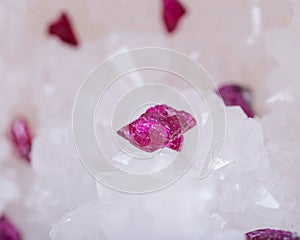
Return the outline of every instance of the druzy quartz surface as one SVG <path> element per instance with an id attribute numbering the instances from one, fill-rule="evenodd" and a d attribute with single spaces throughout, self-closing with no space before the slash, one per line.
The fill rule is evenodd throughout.
<path id="1" fill-rule="evenodd" d="M 132 144 L 138 148 L 144 151 L 148 152 L 152 152 L 164 147 L 172 149 L 176 151 L 180 151 L 182 147 L 183 141 L 183 134 L 196 125 L 196 121 L 191 114 L 184 111 L 179 111 L 167 105 L 163 104 L 164 105 L 156 105 L 147 109 L 145 113 L 135 120 L 119 130 L 118 134 L 128 140 Z"/>

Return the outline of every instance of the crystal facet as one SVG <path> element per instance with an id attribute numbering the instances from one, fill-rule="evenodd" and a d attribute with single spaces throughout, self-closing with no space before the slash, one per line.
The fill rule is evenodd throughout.
<path id="1" fill-rule="evenodd" d="M 18 118 L 13 121 L 11 125 L 10 132 L 10 136 L 11 140 L 13 143 L 16 151 L 19 155 L 22 158 L 30 162 L 30 155 L 32 144 L 32 135 L 29 129 L 28 122 L 23 118 Z"/>
<path id="2" fill-rule="evenodd" d="M 249 240 L 300 240 L 300 237 L 293 233 L 288 231 L 279 230 L 269 229 L 259 229 L 261 230 L 257 230 L 246 233 L 246 239 Z"/>
<path id="3" fill-rule="evenodd" d="M 74 46 L 76 46 L 79 44 L 77 38 L 74 33 L 73 28 L 69 19 L 66 13 L 62 13 L 58 19 L 49 25 L 48 29 L 48 33 L 51 35 L 55 35 L 61 39 L 62 41 Z"/>
<path id="4" fill-rule="evenodd" d="M 167 31 L 171 33 L 172 32 L 176 29 L 177 26 L 179 21 L 184 14 L 185 16 L 186 11 L 184 7 L 179 1 L 175 0 L 163 0 L 163 17 L 164 21 Z"/>
<path id="5" fill-rule="evenodd" d="M 150 108 L 143 114 L 137 119 L 119 130 L 118 133 L 121 136 L 130 141 L 130 143 L 142 150 L 148 152 L 152 152 L 160 148 L 167 147 L 176 151 L 180 151 L 182 146 L 183 140 L 183 134 L 190 129 L 196 125 L 196 120 L 188 113 L 184 111 L 178 111 L 173 108 L 166 105 L 157 105 Z"/>
<path id="6" fill-rule="evenodd" d="M 20 234 L 15 226 L 4 216 L 3 215 L 0 219 L 0 240 L 21 240 L 21 238 Z"/>
<path id="7" fill-rule="evenodd" d="M 227 106 L 240 106 L 244 111 L 248 117 L 254 117 L 254 114 L 252 108 L 250 104 L 250 94 L 249 90 L 237 85 L 229 84 L 230 85 L 225 85 L 221 86 L 218 90 L 220 95 Z"/>

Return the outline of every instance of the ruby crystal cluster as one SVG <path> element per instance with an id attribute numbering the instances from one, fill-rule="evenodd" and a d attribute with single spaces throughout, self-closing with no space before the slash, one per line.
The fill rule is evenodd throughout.
<path id="1" fill-rule="evenodd" d="M 254 117 L 254 113 L 251 106 L 250 101 L 250 94 L 249 90 L 237 85 L 231 84 L 227 84 L 229 85 L 224 85 L 219 88 L 218 91 L 219 94 L 222 98 L 226 106 L 240 106 L 249 118 L 250 117 Z"/>
<path id="2" fill-rule="evenodd" d="M 162 105 L 158 105 L 151 107 L 143 114 L 137 119 L 119 130 L 118 134 L 128 140 L 132 144 L 142 150 L 148 152 L 152 152 L 158 149 L 165 147 L 178 151 L 180 151 L 183 143 L 183 134 L 196 125 L 196 120 L 188 113 L 184 111 L 178 111 L 173 108 L 164 104 Z"/>
<path id="3" fill-rule="evenodd" d="M 73 28 L 69 19 L 69 18 L 66 13 L 62 13 L 57 20 L 50 24 L 48 28 L 48 32 L 50 35 L 54 35 L 64 42 L 73 46 L 77 46 L 79 43 L 76 36 L 75 35 Z"/>
<path id="4" fill-rule="evenodd" d="M 21 236 L 19 232 L 15 226 L 9 221 L 7 217 L 3 216 L 0 219 L 0 240 L 21 240 Z"/>
<path id="5" fill-rule="evenodd" d="M 293 233 L 288 231 L 279 230 L 269 229 L 259 229 L 261 230 L 257 230 L 246 233 L 246 240 L 300 240 L 300 237 Z"/>
<path id="6" fill-rule="evenodd" d="M 23 118 L 17 118 L 12 122 L 10 130 L 10 137 L 15 149 L 19 156 L 29 162 L 30 162 L 30 155 L 32 144 L 32 135 L 29 128 L 28 122 Z"/>

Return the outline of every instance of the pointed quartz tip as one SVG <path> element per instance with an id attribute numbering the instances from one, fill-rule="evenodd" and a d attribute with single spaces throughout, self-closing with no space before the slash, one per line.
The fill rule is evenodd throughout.
<path id="1" fill-rule="evenodd" d="M 256 230 L 246 233 L 246 240 L 288 240 L 300 240 L 299 236 L 296 234 L 289 231 L 278 230 L 270 229 L 258 229 L 260 230 Z"/>
<path id="2" fill-rule="evenodd" d="M 240 106 L 249 118 L 253 118 L 254 117 L 254 113 L 252 109 L 251 102 L 251 94 L 249 90 L 238 85 L 232 84 L 227 84 L 220 87 L 219 88 L 217 93 L 218 93 L 223 100 L 225 105 L 228 106 Z"/>
<path id="3" fill-rule="evenodd" d="M 184 111 L 178 111 L 173 108 L 164 104 L 162 105 L 156 105 L 147 109 L 145 113 L 143 114 L 137 119 L 117 131 L 117 134 L 129 141 L 131 144 L 140 149 L 147 152 L 152 152 L 165 147 L 172 149 L 176 151 L 181 151 L 184 139 L 183 134 L 192 128 L 197 124 L 196 120 L 192 116 L 192 115 Z"/>

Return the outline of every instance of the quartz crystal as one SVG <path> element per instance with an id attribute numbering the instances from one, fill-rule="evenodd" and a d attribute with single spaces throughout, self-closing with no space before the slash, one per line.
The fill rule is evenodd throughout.
<path id="1" fill-rule="evenodd" d="M 183 143 L 183 134 L 196 125 L 196 120 L 188 113 L 184 111 L 178 111 L 173 108 L 166 105 L 157 105 L 150 108 L 143 114 L 137 119 L 119 130 L 118 134 L 128 140 L 132 144 L 140 149 L 148 152 L 152 152 L 160 148 L 165 147 L 178 151 L 180 151 Z"/>
<path id="2" fill-rule="evenodd" d="M 147 240 L 156 239 L 195 239 L 244 240 L 243 232 L 254 227 L 265 225 L 274 225 L 278 220 L 275 216 L 284 217 L 286 212 L 293 207 L 294 201 L 282 197 L 288 194 L 277 176 L 273 176 L 269 168 L 269 161 L 264 145 L 261 126 L 256 119 L 248 118 L 239 107 L 226 107 L 226 113 L 227 119 L 226 138 L 223 151 L 220 158 L 228 164 L 220 166 L 210 174 L 207 178 L 199 180 L 198 175 L 199 170 L 195 165 L 179 180 L 164 190 L 148 194 L 139 195 L 119 193 L 106 187 L 99 183 L 98 188 L 99 200 L 93 203 L 86 203 L 71 211 L 67 212 L 53 227 L 51 231 L 51 240 L 63 240 L 66 235 L 73 239 L 78 239 L 86 233 L 87 239 L 93 240 L 96 235 L 104 235 L 106 240 L 122 239 L 143 239 Z M 276 210 L 272 201 L 268 201 L 266 191 L 281 204 L 285 202 L 284 206 Z M 255 203 L 263 200 L 265 201 L 264 207 Z M 91 224 L 83 224 L 81 219 L 87 219 Z M 209 142 L 209 133 L 204 138 Z M 208 133 L 203 128 L 202 134 Z M 206 124 L 204 128 L 209 128 Z M 246 217 L 247 222 L 243 221 Z"/>
<path id="3" fill-rule="evenodd" d="M 163 17 L 163 1 L 101 0 L 8 0 L 0 3 L 0 31 L 1 35 L 0 54 L 1 91 L 0 98 L 0 212 L 9 218 L 18 229 L 24 240 L 79 240 L 105 240 L 126 239 L 165 240 L 174 239 L 245 240 L 245 233 L 256 229 L 271 228 L 300 233 L 300 192 L 299 188 L 300 164 L 300 96 L 297 91 L 300 87 L 300 8 L 300 0 L 240 0 L 222 1 L 176 0 L 186 7 L 186 14 L 172 20 L 172 13 L 169 29 L 177 23 L 171 36 Z M 248 118 L 239 107 L 225 107 L 226 117 L 226 138 L 221 156 L 211 156 L 216 163 L 212 172 L 204 179 L 199 179 L 198 174 L 211 138 L 210 115 L 189 91 L 194 92 L 192 87 L 180 88 L 182 81 L 174 81 L 174 75 L 170 74 L 162 81 L 156 77 L 147 81 L 137 70 L 134 77 L 118 86 L 118 91 L 130 89 L 155 81 L 177 89 L 180 94 L 186 91 L 185 98 L 197 114 L 200 141 L 198 150 L 204 152 L 195 159 L 200 165 L 193 165 L 181 179 L 162 191 L 141 195 L 125 194 L 113 191 L 95 182 L 80 163 L 73 143 L 70 119 L 76 94 L 87 73 L 101 61 L 119 52 L 146 46 L 155 46 L 174 49 L 192 58 L 205 68 L 219 87 L 232 81 L 239 86 L 251 89 L 251 102 L 256 118 Z M 10 149 L 11 142 L 7 137 L 13 116 L 27 116 L 35 136 L 32 141 L 31 168 L 21 162 Z M 62 10 L 67 12 L 70 20 L 74 19 L 73 30 L 80 30 L 83 45 L 74 52 L 67 41 L 57 45 L 56 39 L 61 40 L 58 35 L 44 36 L 51 18 Z M 113 135 L 109 129 L 111 122 L 107 116 L 99 120 L 108 126 L 100 135 Z M 107 140 L 107 144 L 114 152 L 115 143 Z M 113 65 L 111 69 L 120 72 L 119 66 Z M 108 98 L 106 108 L 113 108 Z M 134 59 L 125 66 L 134 66 Z M 184 144 L 191 139 L 186 135 Z M 122 95 L 112 94 L 112 99 Z M 99 89 L 92 89 L 92 94 Z"/>
<path id="4" fill-rule="evenodd" d="M 75 35 L 73 28 L 69 19 L 69 18 L 66 13 L 62 13 L 57 20 L 50 24 L 48 28 L 48 33 L 51 35 L 55 35 L 59 38 L 64 42 L 74 46 L 76 46 L 79 44 L 76 36 Z"/>
<path id="5" fill-rule="evenodd" d="M 34 183 L 32 183 L 32 191 L 27 195 L 25 208 L 28 212 L 29 218 L 26 223 L 30 226 L 40 225 L 38 230 L 32 229 L 28 238 L 41 239 L 44 235 L 48 234 L 50 224 L 53 220 L 61 217 L 64 213 L 73 209 L 77 206 L 93 199 L 97 198 L 95 182 L 83 167 L 74 150 L 73 140 L 70 125 L 59 124 L 64 121 L 60 120 L 56 122 L 45 124 L 41 130 L 39 136 L 35 138 L 32 153 L 32 168 L 36 173 L 36 177 Z M 15 213 L 17 218 L 21 216 L 17 213 Z M 66 173 L 65 169 L 70 169 Z M 53 152 L 51 149 L 57 149 Z M 37 216 L 43 216 L 42 218 Z"/>

